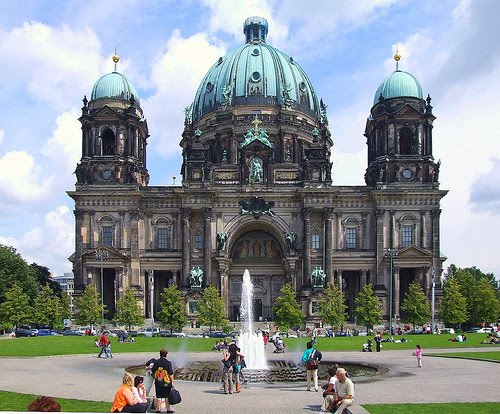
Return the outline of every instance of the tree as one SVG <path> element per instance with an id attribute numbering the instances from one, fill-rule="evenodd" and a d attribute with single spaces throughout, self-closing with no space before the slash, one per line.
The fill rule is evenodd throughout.
<path id="1" fill-rule="evenodd" d="M 97 289 L 95 284 L 90 284 L 86 286 L 86 287 L 82 295 L 77 301 L 77 306 L 78 310 L 75 315 L 77 323 L 81 325 L 96 325 L 101 318 L 102 312 L 105 311 L 106 306 L 101 305 L 100 295 L 98 294 Z"/>
<path id="2" fill-rule="evenodd" d="M 14 248 L 9 246 L 0 245 L 0 301 L 4 296 L 5 292 L 15 284 L 31 299 L 35 297 L 38 291 L 38 286 L 35 275 L 35 269 L 28 265 L 26 262 Z"/>
<path id="3" fill-rule="evenodd" d="M 200 301 L 199 306 L 199 319 L 201 324 L 209 326 L 209 333 L 212 329 L 212 326 L 216 327 L 225 325 L 224 324 L 225 317 L 224 312 L 224 306 L 222 300 L 216 287 L 210 286 L 203 290 L 203 295 Z"/>
<path id="4" fill-rule="evenodd" d="M 61 297 L 62 289 L 59 283 L 55 281 L 51 278 L 50 270 L 45 266 L 38 265 L 37 263 L 32 263 L 30 266 L 34 269 L 35 273 L 35 277 L 39 285 L 42 286 L 48 285 L 54 293 Z"/>
<path id="5" fill-rule="evenodd" d="M 128 326 L 128 331 L 130 331 L 132 325 L 142 325 L 144 321 L 141 310 L 138 304 L 132 289 L 126 289 L 121 299 L 117 300 L 116 305 L 116 312 L 114 317 L 114 321 L 120 325 Z"/>
<path id="6" fill-rule="evenodd" d="M 475 324 L 482 323 L 497 323 L 500 316 L 500 301 L 497 297 L 495 289 L 491 285 L 486 278 L 481 278 L 477 284 L 472 297 L 470 321 Z"/>
<path id="7" fill-rule="evenodd" d="M 325 323 L 331 326 L 341 326 L 345 322 L 347 305 L 345 303 L 345 299 L 344 295 L 336 283 L 332 284 L 327 284 L 322 298 L 319 302 L 319 313 Z"/>
<path id="8" fill-rule="evenodd" d="M 303 325 L 302 324 L 306 316 L 302 310 L 298 302 L 292 285 L 290 283 L 283 285 L 280 291 L 281 295 L 276 300 L 276 305 L 272 308 L 275 315 L 275 323 L 281 328 L 286 331 L 291 327 Z"/>
<path id="9" fill-rule="evenodd" d="M 430 319 L 431 315 L 431 311 L 429 305 L 426 300 L 426 298 L 421 286 L 417 281 L 415 281 L 410 284 L 408 293 L 403 301 L 401 308 L 402 312 L 402 321 L 406 323 L 412 323 L 414 330 L 416 324 L 421 325 Z"/>
<path id="10" fill-rule="evenodd" d="M 179 290 L 176 285 L 174 285 L 163 289 L 165 290 L 161 293 L 160 312 L 158 312 L 157 317 L 163 326 L 166 326 L 170 328 L 170 332 L 172 333 L 174 329 L 180 331 L 185 325 L 187 321 L 184 304 Z"/>
<path id="11" fill-rule="evenodd" d="M 460 290 L 460 285 L 457 279 L 453 278 L 444 284 L 443 293 L 440 309 L 440 316 L 443 322 L 447 325 L 458 325 L 467 320 L 467 301 L 461 293 Z"/>
<path id="12" fill-rule="evenodd" d="M 355 301 L 355 312 L 357 323 L 361 325 L 366 325 L 368 331 L 370 329 L 376 324 L 382 323 L 382 308 L 380 300 L 374 293 L 371 284 L 366 284 L 361 291 Z"/>
<path id="13" fill-rule="evenodd" d="M 39 326 L 48 326 L 52 329 L 56 326 L 62 326 L 63 308 L 60 297 L 55 294 L 49 285 L 43 285 L 34 301 L 33 312 L 34 319 Z"/>
<path id="14" fill-rule="evenodd" d="M 22 287 L 15 284 L 4 293 L 4 300 L 0 305 L 0 319 L 2 322 L 3 326 L 9 329 L 13 328 L 14 326 L 18 327 L 29 322 L 32 316 L 32 308 L 30 305 L 30 297 L 24 292 Z"/>

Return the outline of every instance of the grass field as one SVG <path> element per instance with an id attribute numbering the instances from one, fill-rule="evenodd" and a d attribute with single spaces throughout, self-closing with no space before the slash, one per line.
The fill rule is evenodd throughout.
<path id="1" fill-rule="evenodd" d="M 0 356 L 42 356 L 98 353 L 99 349 L 93 346 L 94 337 L 64 336 L 48 337 L 20 338 L 7 338 L 0 340 Z M 112 347 L 113 353 L 131 352 L 157 352 L 160 348 L 165 347 L 174 352 L 180 351 L 187 352 L 199 352 L 210 351 L 216 339 L 206 338 L 155 338 L 137 337 L 135 343 L 118 343 L 117 338 L 112 338 Z M 468 334 L 468 341 L 464 343 L 453 343 L 448 341 L 453 335 L 407 335 L 408 343 L 383 343 L 382 351 L 389 350 L 414 349 L 416 344 L 421 345 L 425 352 L 434 348 L 464 348 L 477 346 L 484 338 L 484 334 Z M 318 338 L 316 346 L 320 351 L 361 351 L 362 345 L 370 338 L 364 337 L 339 337 L 335 338 Z M 285 343 L 288 350 L 293 351 L 303 350 L 309 338 L 285 338 Z M 499 349 L 494 345 L 480 345 L 486 349 Z"/>
<path id="2" fill-rule="evenodd" d="M 459 358 L 479 360 L 500 362 L 500 348 L 498 351 L 484 352 L 466 352 L 448 353 L 429 355 L 428 356 L 442 357 Z"/>
<path id="3" fill-rule="evenodd" d="M 55 398 L 61 406 L 61 412 L 109 412 L 111 408 L 111 403 L 107 402 L 77 400 L 61 398 Z M 23 394 L 4 391 L 0 391 L 0 411 L 27 411 L 27 405 L 33 401 L 33 400 L 39 396 L 31 394 Z"/>
<path id="4" fill-rule="evenodd" d="M 442 403 L 438 404 L 380 404 L 374 405 L 368 404 L 362 406 L 372 414 L 461 414 L 465 413 L 470 414 L 496 414 L 500 413 L 500 403 Z"/>

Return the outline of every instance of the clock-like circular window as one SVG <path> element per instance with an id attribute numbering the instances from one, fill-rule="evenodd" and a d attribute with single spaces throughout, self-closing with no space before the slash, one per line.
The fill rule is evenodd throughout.
<path id="1" fill-rule="evenodd" d="M 101 173 L 102 178 L 105 180 L 110 180 L 112 177 L 112 171 L 109 169 L 104 169 Z"/>

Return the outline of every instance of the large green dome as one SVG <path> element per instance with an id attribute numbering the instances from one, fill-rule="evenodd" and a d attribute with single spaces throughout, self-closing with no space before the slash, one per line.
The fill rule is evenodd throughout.
<path id="1" fill-rule="evenodd" d="M 317 116 L 319 116 L 319 107 L 318 100 L 311 82 L 302 68 L 289 56 L 266 43 L 266 38 L 268 27 L 266 19 L 258 17 L 252 17 L 245 20 L 244 29 L 246 43 L 218 60 L 210 69 L 202 80 L 195 97 L 192 113 L 193 120 L 198 120 L 207 114 L 215 111 L 222 107 L 245 105 L 255 105 L 259 106 L 274 105 L 282 105 Z"/>
<path id="2" fill-rule="evenodd" d="M 423 99 L 423 95 L 421 86 L 418 80 L 414 76 L 407 72 L 397 70 L 392 73 L 381 83 L 376 92 L 374 98 L 374 105 L 378 103 L 381 96 L 385 99 L 400 97 L 411 97 Z"/>
<path id="3" fill-rule="evenodd" d="M 136 90 L 133 85 L 129 82 L 125 76 L 115 71 L 114 72 L 101 76 L 94 85 L 91 96 L 91 101 L 99 99 L 121 99 L 127 101 L 133 96 L 136 101 L 139 102 L 139 97 Z"/>

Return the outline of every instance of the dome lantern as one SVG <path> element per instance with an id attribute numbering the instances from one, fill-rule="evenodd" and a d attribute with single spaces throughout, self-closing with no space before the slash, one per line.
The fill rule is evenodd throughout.
<path id="1" fill-rule="evenodd" d="M 261 17 L 253 16 L 255 17 L 250 17 L 245 20 L 243 31 L 246 37 L 246 43 L 256 43 L 260 42 L 265 43 L 268 30 L 268 23 L 266 19 Z"/>

